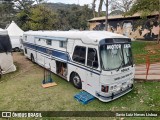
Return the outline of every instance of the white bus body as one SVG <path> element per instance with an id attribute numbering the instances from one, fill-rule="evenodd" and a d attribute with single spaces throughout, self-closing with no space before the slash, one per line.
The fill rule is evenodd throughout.
<path id="1" fill-rule="evenodd" d="M 74 86 L 81 89 L 81 88 L 96 97 L 103 102 L 107 102 L 115 99 L 127 93 L 132 90 L 133 86 L 133 82 L 135 70 L 132 59 L 131 46 L 131 40 L 127 37 L 121 35 L 108 32 L 104 31 L 29 31 L 24 33 L 23 40 L 24 50 L 24 54 L 33 61 L 44 67 L 49 68 L 51 65 L 51 71 L 56 74 L 64 78 L 68 81 L 72 82 Z"/>

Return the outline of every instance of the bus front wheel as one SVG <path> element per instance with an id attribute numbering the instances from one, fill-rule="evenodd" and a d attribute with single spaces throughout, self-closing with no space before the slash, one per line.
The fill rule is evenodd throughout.
<path id="1" fill-rule="evenodd" d="M 74 86 L 79 89 L 82 89 L 82 84 L 81 79 L 77 73 L 72 73 L 71 76 L 71 81 Z"/>

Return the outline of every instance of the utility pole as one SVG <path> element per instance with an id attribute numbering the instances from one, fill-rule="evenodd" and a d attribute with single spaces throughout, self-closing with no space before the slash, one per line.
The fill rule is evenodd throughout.
<path id="1" fill-rule="evenodd" d="M 106 0 L 106 15 L 105 26 L 105 30 L 108 31 L 108 0 Z"/>

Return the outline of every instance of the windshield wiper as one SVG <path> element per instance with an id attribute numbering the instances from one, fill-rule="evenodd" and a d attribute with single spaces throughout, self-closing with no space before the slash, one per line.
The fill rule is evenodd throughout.
<path id="1" fill-rule="evenodd" d="M 124 61 L 125 60 L 122 60 L 121 64 L 117 69 L 118 72 L 119 70 L 123 65 Z"/>

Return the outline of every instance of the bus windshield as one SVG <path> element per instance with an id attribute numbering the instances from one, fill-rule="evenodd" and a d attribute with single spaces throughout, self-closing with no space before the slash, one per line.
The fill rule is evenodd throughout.
<path id="1" fill-rule="evenodd" d="M 104 44 L 106 45 L 101 45 L 100 48 L 100 53 L 102 64 L 102 68 L 105 70 L 112 70 L 117 69 L 118 71 L 121 67 L 125 67 L 133 64 L 132 61 L 131 46 L 130 44 Z"/>

